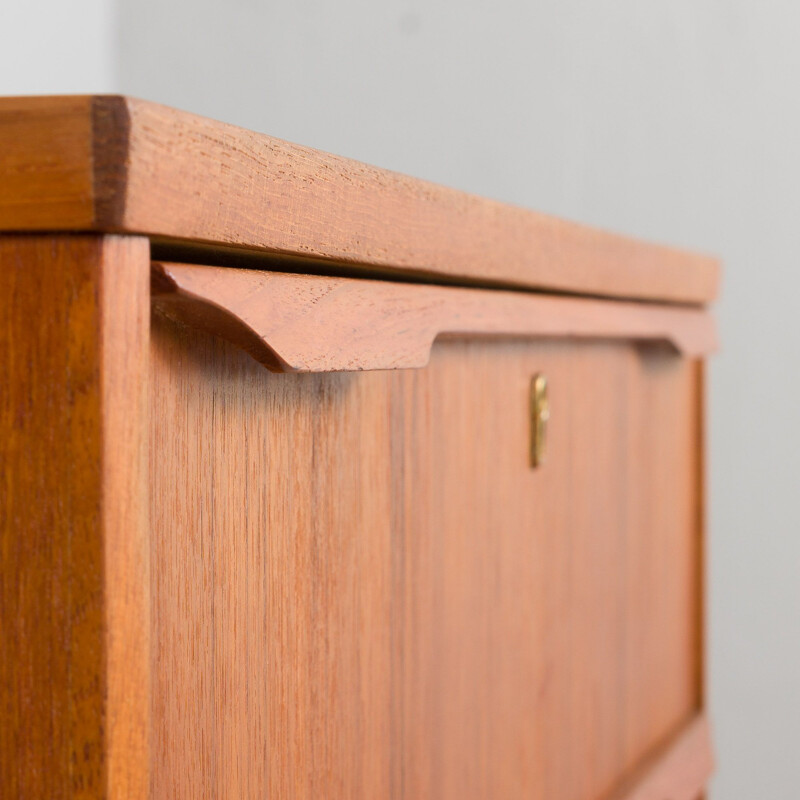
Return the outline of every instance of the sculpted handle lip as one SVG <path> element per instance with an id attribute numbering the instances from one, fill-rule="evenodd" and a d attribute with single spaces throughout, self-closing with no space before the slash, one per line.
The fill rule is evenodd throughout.
<path id="1" fill-rule="evenodd" d="M 423 367 L 428 363 L 433 342 L 439 337 L 602 338 L 667 344 L 687 357 L 698 357 L 713 351 L 717 344 L 713 318 L 704 309 L 524 293 L 398 283 L 394 282 L 163 263 L 153 264 L 152 290 L 155 305 L 170 316 L 228 339 L 272 370 L 295 372 L 356 371 Z"/>

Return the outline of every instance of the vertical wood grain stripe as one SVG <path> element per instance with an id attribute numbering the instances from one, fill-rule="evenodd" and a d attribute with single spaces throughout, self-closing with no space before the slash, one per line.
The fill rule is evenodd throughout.
<path id="1" fill-rule="evenodd" d="M 103 260 L 99 278 L 100 316 L 102 471 L 102 542 L 105 574 L 104 587 L 105 636 L 107 685 L 105 734 L 107 751 L 108 797 L 112 800 L 149 797 L 150 782 L 150 701 L 151 691 L 149 532 L 148 522 L 149 346 L 150 314 L 149 289 L 149 244 L 145 238 L 107 237 L 103 241 Z"/>

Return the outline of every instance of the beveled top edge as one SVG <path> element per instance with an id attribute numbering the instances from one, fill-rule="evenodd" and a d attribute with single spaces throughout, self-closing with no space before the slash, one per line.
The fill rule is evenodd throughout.
<path id="1" fill-rule="evenodd" d="M 84 231 L 133 233 L 210 248 L 236 248 L 255 254 L 280 254 L 344 265 L 354 273 L 386 274 L 459 283 L 496 285 L 577 294 L 703 305 L 717 296 L 720 272 L 717 259 L 610 233 L 486 199 L 157 104 L 117 95 L 0 97 L 0 231 Z"/>

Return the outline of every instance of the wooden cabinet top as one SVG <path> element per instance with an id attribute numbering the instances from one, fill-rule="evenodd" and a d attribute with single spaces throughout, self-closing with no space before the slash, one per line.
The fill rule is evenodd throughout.
<path id="1" fill-rule="evenodd" d="M 256 261 L 264 255 L 297 261 L 299 271 L 326 271 L 341 274 L 399 277 L 443 283 L 524 288 L 597 296 L 701 304 L 716 297 L 720 269 L 716 259 L 623 237 L 471 195 L 148 102 L 117 96 L 0 98 L 0 231 L 85 231 L 145 234 L 164 255 L 195 253 L 207 262 L 237 256 Z"/>

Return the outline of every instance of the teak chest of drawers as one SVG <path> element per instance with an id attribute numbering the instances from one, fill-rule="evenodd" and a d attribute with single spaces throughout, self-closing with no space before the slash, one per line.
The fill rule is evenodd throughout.
<path id="1" fill-rule="evenodd" d="M 707 304 L 715 295 L 719 268 L 713 260 L 561 222 L 148 103 L 116 96 L 0 100 L 0 454 L 2 461 L 0 596 L 0 795 L 5 798 L 230 798 L 698 800 L 712 768 L 703 687 L 703 360 L 715 345 Z"/>

